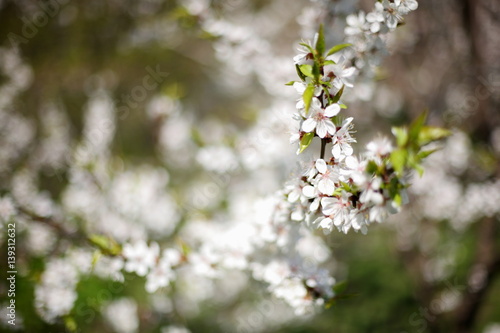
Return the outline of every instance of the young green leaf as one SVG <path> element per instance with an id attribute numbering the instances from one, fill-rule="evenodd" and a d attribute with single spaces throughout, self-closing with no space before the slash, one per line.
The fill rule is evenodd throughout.
<path id="1" fill-rule="evenodd" d="M 393 127 L 392 130 L 393 135 L 397 138 L 396 139 L 398 147 L 403 147 L 407 144 L 408 140 L 408 132 L 407 128 L 403 127 Z"/>
<path id="2" fill-rule="evenodd" d="M 314 133 L 305 133 L 300 141 L 300 146 L 299 153 L 302 153 L 312 142 L 314 137 Z"/>
<path id="3" fill-rule="evenodd" d="M 423 146 L 431 142 L 443 139 L 451 135 L 453 133 L 452 132 L 446 129 L 438 127 L 429 126 L 425 126 L 421 128 L 421 129 L 418 136 L 418 142 L 420 146 Z"/>
<path id="4" fill-rule="evenodd" d="M 313 49 L 309 44 L 301 42 L 301 43 L 298 44 L 302 46 L 303 46 L 308 49 L 312 54 L 314 50 Z"/>
<path id="5" fill-rule="evenodd" d="M 344 86 L 345 88 L 344 84 L 342 87 L 337 93 L 334 97 L 333 99 L 333 103 L 337 103 L 340 99 L 344 91 Z"/>
<path id="6" fill-rule="evenodd" d="M 307 77 L 314 78 L 312 65 L 304 64 L 299 66 L 300 72 Z"/>
<path id="7" fill-rule="evenodd" d="M 288 86 L 293 86 L 293 84 L 297 81 L 290 81 L 284 85 Z"/>
<path id="8" fill-rule="evenodd" d="M 311 85 L 308 85 L 303 94 L 303 99 L 305 107 L 306 114 L 308 113 L 312 99 L 314 95 L 314 85 L 310 84 Z"/>
<path id="9" fill-rule="evenodd" d="M 409 128 L 409 139 L 412 144 L 418 143 L 418 140 L 419 134 L 427 118 L 428 112 L 427 110 L 426 110 L 414 120 L 411 124 Z"/>
<path id="10" fill-rule="evenodd" d="M 390 161 L 395 171 L 400 175 L 403 173 L 407 160 L 408 156 L 408 152 L 407 150 L 402 148 L 398 148 L 391 153 L 390 157 Z"/>
<path id="11" fill-rule="evenodd" d="M 344 43 L 346 44 L 341 44 L 334 46 L 328 51 L 327 56 L 331 55 L 347 47 L 352 46 L 352 44 L 348 43 Z"/>
<path id="12" fill-rule="evenodd" d="M 420 160 L 421 160 L 429 156 L 433 153 L 439 150 L 438 148 L 429 150 L 421 151 L 417 154 L 417 158 Z"/>
<path id="13" fill-rule="evenodd" d="M 334 295 L 338 295 L 344 292 L 347 287 L 347 283 L 346 279 L 335 284 L 332 288 L 332 291 L 336 294 Z"/>
<path id="14" fill-rule="evenodd" d="M 297 73 L 301 80 L 304 81 L 306 80 L 306 76 L 302 73 L 300 68 L 299 65 L 295 65 Z"/>
<path id="15" fill-rule="evenodd" d="M 92 234 L 94 235 L 90 235 L 88 239 L 90 242 L 101 250 L 103 254 L 114 256 L 119 255 L 121 252 L 121 247 L 115 240 L 110 237 L 96 234 Z"/>
<path id="16" fill-rule="evenodd" d="M 317 53 L 318 56 L 321 57 L 325 51 L 325 41 L 323 25 L 321 23 L 318 33 L 318 38 L 315 46 Z"/>
<path id="17" fill-rule="evenodd" d="M 312 74 L 313 76 L 316 81 L 319 81 L 320 73 L 320 69 L 317 61 L 315 61 L 312 68 Z"/>

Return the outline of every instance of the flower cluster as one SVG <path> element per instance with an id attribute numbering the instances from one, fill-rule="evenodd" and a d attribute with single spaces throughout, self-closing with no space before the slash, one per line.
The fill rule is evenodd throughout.
<path id="1" fill-rule="evenodd" d="M 353 131 L 352 117 L 345 118 L 342 114 L 347 107 L 339 101 L 345 88 L 353 86 L 351 79 L 355 72 L 355 68 L 349 65 L 343 56 L 338 57 L 337 53 L 351 45 L 345 44 L 335 46 L 328 51 L 325 58 L 324 37 L 322 27 L 314 40 L 314 47 L 308 43 L 302 43 L 302 53 L 294 58 L 301 81 L 291 83 L 302 96 L 296 105 L 298 112 L 295 117 L 299 123 L 300 130 L 293 137 L 299 141 L 298 153 L 304 151 L 312 142 L 315 136 L 321 140 L 321 157 L 308 165 L 301 176 L 300 180 L 291 186 L 287 197 L 288 201 L 295 204 L 295 210 L 292 216 L 292 220 L 304 220 L 309 225 L 314 225 L 328 233 L 335 227 L 346 234 L 351 229 L 365 233 L 370 223 L 383 221 L 389 213 L 397 212 L 406 197 L 404 181 L 395 175 L 393 166 L 390 161 L 390 155 L 393 150 L 392 144 L 386 139 L 382 138 L 368 144 L 366 153 L 359 157 L 354 156 L 351 143 L 356 142 L 352 135 Z M 331 144 L 331 158 L 325 159 L 326 146 Z"/>
<path id="2" fill-rule="evenodd" d="M 369 14 L 362 11 L 348 15 L 346 18 L 347 25 L 344 30 L 346 37 L 346 41 L 352 44 L 354 53 L 353 56 L 354 63 L 357 68 L 363 68 L 378 65 L 382 57 L 386 52 L 385 42 L 381 39 L 383 35 L 395 29 L 399 24 L 403 22 L 404 16 L 417 9 L 418 5 L 417 0 L 398 0 L 392 1 L 384 0 L 376 3 L 374 8 Z"/>

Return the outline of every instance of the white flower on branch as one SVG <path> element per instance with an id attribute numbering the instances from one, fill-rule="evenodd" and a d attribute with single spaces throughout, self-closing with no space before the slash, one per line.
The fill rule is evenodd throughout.
<path id="1" fill-rule="evenodd" d="M 306 132 L 313 132 L 316 128 L 316 134 L 321 138 L 325 138 L 327 134 L 332 135 L 336 133 L 336 128 L 334 124 L 331 119 L 331 117 L 335 116 L 339 113 L 341 109 L 338 104 L 333 104 L 324 109 L 321 106 L 321 102 L 317 98 L 313 98 L 311 104 L 308 117 L 302 124 L 302 130 Z"/>

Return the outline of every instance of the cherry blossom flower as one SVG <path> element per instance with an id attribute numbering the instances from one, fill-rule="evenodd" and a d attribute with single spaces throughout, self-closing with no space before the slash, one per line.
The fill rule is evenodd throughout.
<path id="1" fill-rule="evenodd" d="M 123 247 L 123 255 L 126 259 L 125 266 L 125 270 L 128 272 L 134 272 L 140 276 L 145 276 L 151 268 L 153 268 L 155 264 L 159 254 L 159 247 L 157 243 L 152 242 L 149 248 L 145 241 L 139 241 L 134 244 L 126 243 Z"/>
<path id="2" fill-rule="evenodd" d="M 365 13 L 361 10 L 357 15 L 355 14 L 351 14 L 346 17 L 346 21 L 347 25 L 344 31 L 346 35 L 355 35 L 363 33 L 367 26 L 365 18 Z"/>
<path id="3" fill-rule="evenodd" d="M 367 14 L 366 19 L 367 22 L 369 27 L 370 32 L 375 33 L 380 32 L 385 21 L 384 14 L 384 7 L 381 2 L 376 2 L 375 5 L 375 9 L 371 12 Z"/>
<path id="4" fill-rule="evenodd" d="M 329 106 L 325 109 L 322 108 L 320 102 L 317 98 L 313 98 L 311 104 L 309 112 L 309 116 L 302 124 L 302 130 L 306 132 L 313 132 L 316 128 L 316 133 L 320 138 L 324 138 L 328 134 L 332 135 L 336 133 L 336 128 L 331 118 L 339 113 L 341 108 L 338 104 L 333 104 Z"/>
<path id="5" fill-rule="evenodd" d="M 300 65 L 308 63 L 309 61 L 313 59 L 313 55 L 312 54 L 308 48 L 302 45 L 300 45 L 297 49 L 300 53 L 293 58 L 295 64 Z M 303 42 L 306 44 L 311 45 L 311 41 L 306 41 L 308 42 Z"/>
<path id="6" fill-rule="evenodd" d="M 391 143 L 388 138 L 384 137 L 380 137 L 376 139 L 367 144 L 366 148 L 367 148 L 368 152 L 367 153 L 367 157 L 377 159 L 377 161 L 379 161 L 381 157 L 388 155 L 393 149 L 393 147 Z"/>
<path id="7" fill-rule="evenodd" d="M 350 135 L 349 131 L 352 127 L 352 123 L 353 117 L 348 117 L 350 118 L 345 119 L 340 129 L 333 135 L 332 140 L 333 145 L 332 150 L 332 154 L 336 160 L 340 160 L 347 156 L 352 155 L 353 149 L 350 143 L 357 141 Z"/>
<path id="8" fill-rule="evenodd" d="M 416 10 L 418 7 L 418 2 L 415 0 L 395 0 L 395 3 L 398 7 L 399 5 L 398 9 L 400 13 L 405 15 L 412 11 Z"/>
<path id="9" fill-rule="evenodd" d="M 349 198 L 352 194 L 343 191 L 340 198 L 334 197 L 325 197 L 321 199 L 322 212 L 328 218 L 332 220 L 335 226 L 339 227 L 350 222 L 350 211 L 351 203 Z M 330 224 L 323 220 L 321 224 L 325 225 Z"/>
<path id="10" fill-rule="evenodd" d="M 386 24 L 390 29 L 395 29 L 398 23 L 398 22 L 402 20 L 402 16 L 399 10 L 398 9 L 398 4 L 395 2 L 390 2 L 387 0 L 382 0 L 382 4 L 384 7 L 384 16 Z"/>
<path id="11" fill-rule="evenodd" d="M 368 204 L 380 205 L 384 202 L 384 198 L 382 194 L 380 192 L 380 187 L 382 183 L 382 179 L 378 177 L 376 177 L 366 184 L 366 187 L 362 193 L 359 200 L 363 203 Z"/>
<path id="12" fill-rule="evenodd" d="M 317 188 L 319 192 L 323 194 L 330 195 L 335 191 L 335 183 L 338 182 L 339 177 L 339 173 L 338 168 L 327 165 L 323 159 L 318 159 L 316 162 L 316 168 L 319 173 L 315 179 L 317 183 Z"/>
<path id="13" fill-rule="evenodd" d="M 310 204 L 309 209 L 311 212 L 315 212 L 319 208 L 321 197 L 320 199 L 318 188 L 310 185 L 306 185 L 302 190 L 302 194 L 306 197 L 310 199 L 314 199 L 312 203 Z"/>
<path id="14" fill-rule="evenodd" d="M 337 53 L 326 58 L 326 60 L 334 61 L 336 64 L 329 64 L 324 66 L 324 71 L 325 75 L 324 80 L 327 81 L 331 80 L 333 77 L 333 84 L 337 89 L 341 89 L 342 85 L 349 87 L 353 87 L 353 84 L 350 79 L 354 75 L 356 70 L 355 67 L 350 66 L 348 60 L 343 56 L 338 57 Z"/>

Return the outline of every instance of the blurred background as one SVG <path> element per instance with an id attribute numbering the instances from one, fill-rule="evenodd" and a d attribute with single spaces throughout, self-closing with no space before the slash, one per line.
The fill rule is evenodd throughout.
<path id="1" fill-rule="evenodd" d="M 337 280 L 347 280 L 351 297 L 315 314 L 301 316 L 268 294 L 264 285 L 238 270 L 228 270 L 223 277 L 213 280 L 186 271 L 169 290 L 148 294 L 144 289 L 144 279 L 130 274 L 113 278 L 121 268 L 113 268 L 113 260 L 97 259 L 84 236 L 95 233 L 108 235 L 120 244 L 139 239 L 153 240 L 163 245 L 183 241 L 195 248 L 232 224 L 260 214 L 253 202 L 280 189 L 296 166 L 295 147 L 288 143 L 297 92 L 283 84 L 297 78 L 292 58 L 300 38 L 312 39 L 320 21 L 324 22 L 328 45 L 342 42 L 346 16 L 360 9 L 370 12 L 373 1 L 199 0 L 84 1 L 0 1 L 0 217 L 2 221 L 0 289 L 2 312 L 0 331 L 12 331 L 7 321 L 6 224 L 9 219 L 16 220 L 16 295 L 17 331 L 26 332 L 329 332 L 500 332 L 500 2 L 493 0 L 461 0 L 423 1 L 387 39 L 389 52 L 373 74 L 363 76 L 345 97 L 356 123 L 357 150 L 378 134 L 389 135 L 391 126 L 407 124 L 425 109 L 429 109 L 429 123 L 453 129 L 454 133 L 428 161 L 423 177 L 412 179 L 410 204 L 386 223 L 370 227 L 369 235 L 352 234 L 315 235 L 321 242 L 321 260 Z M 53 286 L 49 280 L 64 276 L 73 276 L 67 286 Z"/>

